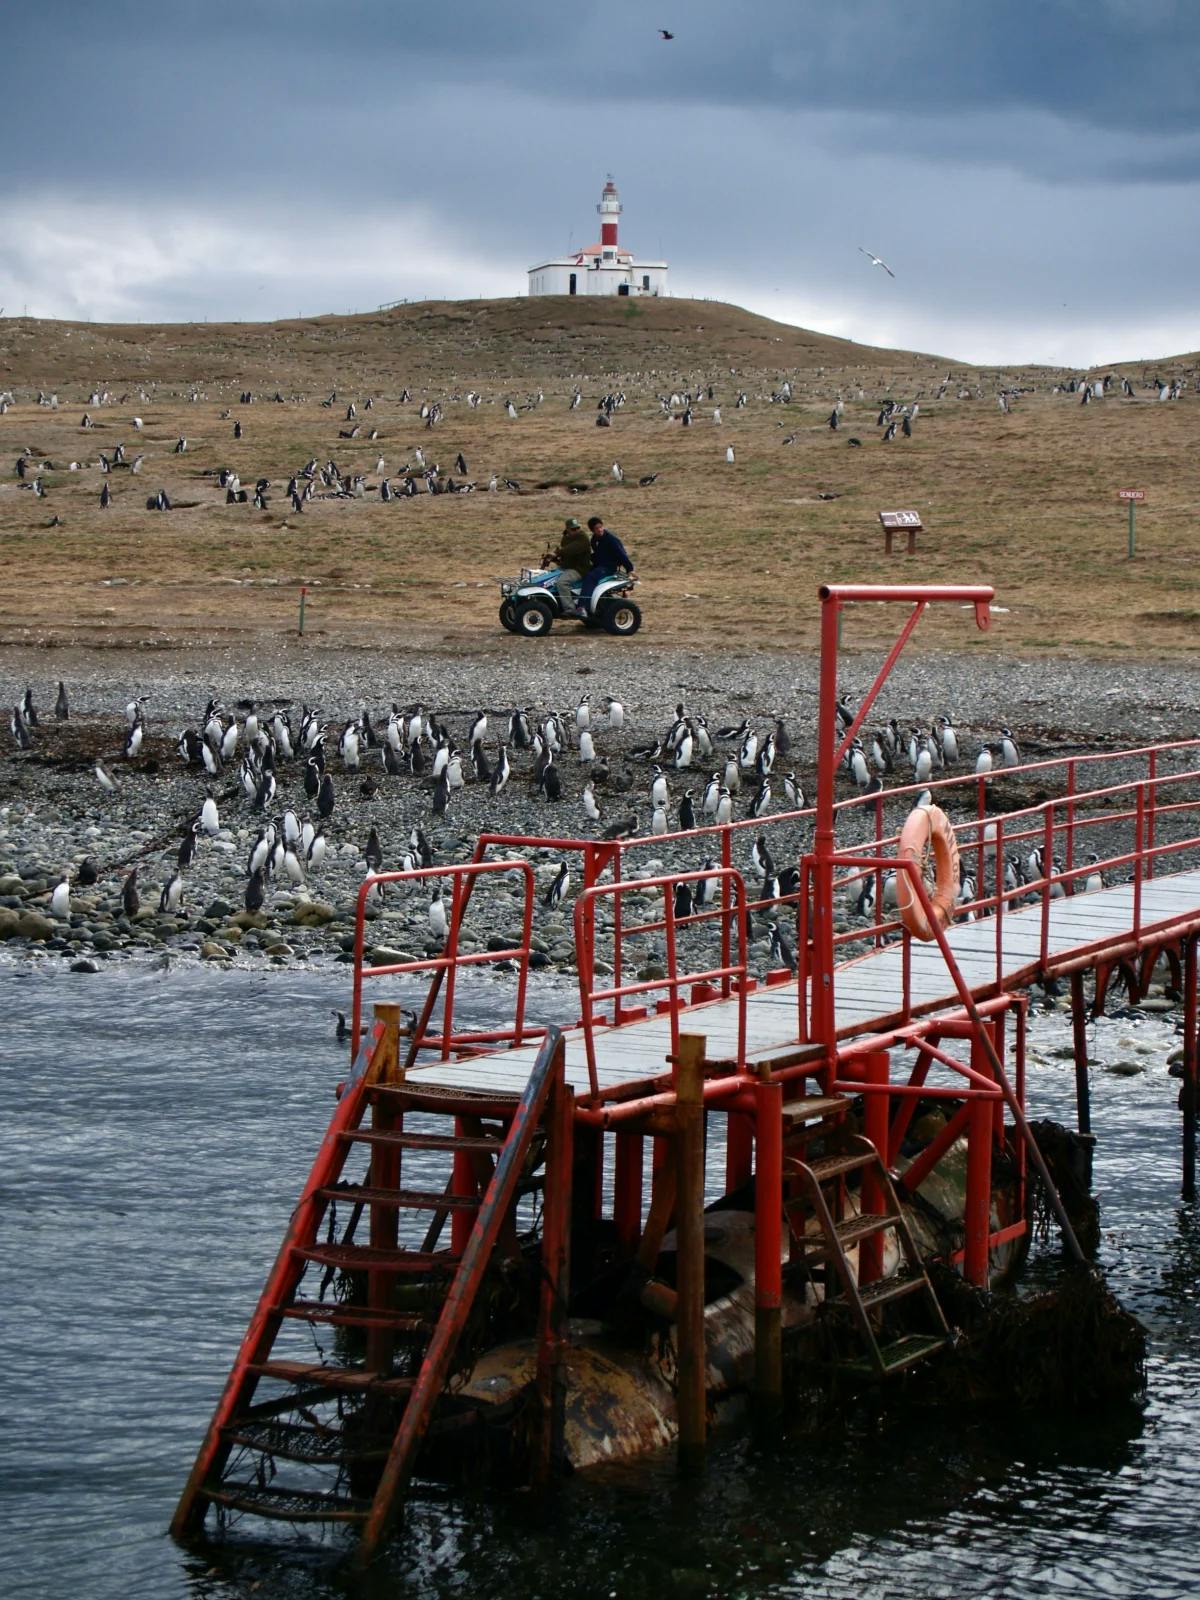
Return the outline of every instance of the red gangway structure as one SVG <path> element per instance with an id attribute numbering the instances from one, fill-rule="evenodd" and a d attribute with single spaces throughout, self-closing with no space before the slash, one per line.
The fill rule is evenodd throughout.
<path id="1" fill-rule="evenodd" d="M 1028 1178 L 1036 1171 L 1072 1255 L 1083 1257 L 1025 1114 L 1028 985 L 1063 980 L 1072 989 L 1079 1132 L 1090 1134 L 1084 977 L 1094 977 L 1093 1011 L 1101 1012 L 1114 975 L 1136 1000 L 1163 959 L 1184 1003 L 1183 1193 L 1194 1196 L 1200 879 L 1200 739 L 1063 758 L 837 799 L 837 777 L 899 654 L 930 603 L 967 607 L 986 629 L 993 590 L 985 586 L 823 587 L 816 807 L 662 836 L 618 840 L 482 835 L 469 863 L 368 877 L 359 894 L 353 1008 L 353 1068 L 181 1499 L 171 1530 L 185 1540 L 200 1534 L 207 1514 L 353 1526 L 355 1562 L 367 1565 L 385 1544 L 422 1451 L 450 1451 L 475 1415 L 456 1395 L 481 1337 L 499 1337 L 488 1287 L 534 1268 L 525 1328 L 536 1348 L 523 1431 L 532 1477 L 544 1482 L 563 1443 L 568 1315 L 580 1258 L 604 1237 L 608 1268 L 623 1263 L 670 1324 L 678 1353 L 677 1417 L 681 1460 L 702 1451 L 705 1425 L 705 1129 L 723 1132 L 725 1197 L 754 1211 L 754 1387 L 761 1415 L 775 1415 L 782 1395 L 782 1305 L 795 1290 L 842 1312 L 855 1345 L 849 1364 L 882 1380 L 939 1351 L 948 1332 L 907 1221 L 906 1201 L 951 1166 L 961 1179 L 961 1223 L 944 1259 L 977 1286 L 1021 1250 L 1029 1232 Z M 528 1017 L 535 883 L 530 853 L 550 850 L 574 862 L 578 1015 L 553 1024 Z M 425 878 L 451 881 L 447 939 L 439 955 L 380 965 L 368 960 L 365 907 L 373 885 Z M 941 926 L 920 862 L 898 856 L 898 820 L 931 799 L 948 813 L 967 874 L 954 921 Z M 869 691 L 851 715 L 838 703 L 838 646 L 846 608 L 879 602 L 911 608 Z M 475 885 L 498 872 L 521 884 L 520 942 L 498 950 L 460 947 Z M 512 1020 L 484 1031 L 455 1022 L 459 974 L 489 962 L 515 969 Z M 366 990 L 421 971 L 430 976 L 424 1005 L 407 1023 L 392 1000 L 365 1016 Z M 774 922 L 779 965 L 757 980 L 749 952 L 756 919 Z M 761 836 L 791 872 L 761 891 L 749 869 L 751 843 Z M 918 941 L 893 908 L 903 876 L 934 937 Z M 666 869 L 662 857 L 687 851 L 704 860 Z M 666 1245 L 674 1282 L 653 1282 Z M 297 1355 L 284 1348 L 290 1330 L 309 1340 Z M 318 1329 L 335 1339 L 313 1359 Z"/>

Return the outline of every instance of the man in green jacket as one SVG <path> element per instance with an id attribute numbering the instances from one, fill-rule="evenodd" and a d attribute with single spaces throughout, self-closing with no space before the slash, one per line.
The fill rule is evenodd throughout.
<path id="1" fill-rule="evenodd" d="M 575 611 L 576 595 L 572 586 L 580 582 L 584 574 L 592 565 L 590 539 L 577 518 L 569 517 L 565 522 L 558 549 L 552 552 L 551 559 L 560 568 L 555 585 L 558 598 L 564 613 L 569 615 Z"/>

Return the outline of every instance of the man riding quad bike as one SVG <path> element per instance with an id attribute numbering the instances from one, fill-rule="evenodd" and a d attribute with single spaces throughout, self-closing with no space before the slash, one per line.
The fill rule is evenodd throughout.
<path id="1" fill-rule="evenodd" d="M 632 635 L 641 625 L 641 610 L 627 595 L 636 582 L 630 560 L 619 540 L 605 529 L 599 518 L 590 519 L 591 542 L 573 517 L 566 522 L 558 550 L 544 554 L 542 569 L 524 569 L 517 580 L 503 581 L 500 620 L 507 630 L 530 638 L 548 634 L 555 620 L 578 620 L 590 627 L 601 627 L 615 635 Z"/>

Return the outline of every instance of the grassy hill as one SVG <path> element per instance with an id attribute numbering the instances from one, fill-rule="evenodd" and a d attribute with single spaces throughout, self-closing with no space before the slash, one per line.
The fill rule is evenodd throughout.
<path id="1" fill-rule="evenodd" d="M 0 420 L 0 642 L 246 642 L 294 627 L 298 586 L 309 585 L 312 640 L 536 650 L 499 632 L 494 578 L 538 557 L 569 515 L 603 514 L 629 542 L 642 575 L 646 628 L 623 648 L 810 645 L 814 636 L 816 587 L 823 581 L 992 581 L 1003 607 L 978 649 L 1166 656 L 1191 647 L 1200 611 L 1200 527 L 1193 469 L 1200 432 L 1195 356 L 1125 365 L 1136 387 L 1082 407 L 1048 369 L 983 370 L 912 352 L 880 350 L 794 328 L 715 302 L 556 298 L 409 304 L 376 314 L 265 324 L 150 327 L 0 320 L 0 388 L 16 397 Z M 344 499 L 324 489 L 295 514 L 283 487 L 311 458 L 365 476 L 365 496 Z M 418 472 L 418 454 L 477 491 L 381 502 L 379 482 Z M 878 511 L 915 508 L 926 521 L 917 559 L 884 558 Z M 267 508 L 227 503 L 216 477 L 221 467 L 270 483 Z M 877 420 L 884 396 L 918 411 L 912 434 L 885 441 Z M 1127 561 L 1123 486 L 1146 488 L 1136 561 Z M 689 385 L 697 392 L 693 427 L 663 415 L 658 396 Z M 1182 399 L 1162 405 L 1144 380 L 1155 372 L 1188 376 Z M 959 618 L 943 617 L 920 630 L 922 645 L 963 641 Z M 597 428 L 597 399 L 616 387 L 627 395 L 610 428 Z M 21 454 L 47 491 L 39 498 L 13 472 Z M 100 470 L 119 443 L 141 469 Z M 855 620 L 855 637 L 868 639 L 881 622 L 870 608 Z M 612 643 L 570 635 L 581 661 Z M 161 487 L 175 507 L 166 515 L 145 506 Z M 443 406 L 434 429 L 419 414 L 424 400 Z M 59 394 L 58 410 L 37 403 L 37 389 Z M 782 377 L 791 380 L 791 402 L 777 400 Z"/>

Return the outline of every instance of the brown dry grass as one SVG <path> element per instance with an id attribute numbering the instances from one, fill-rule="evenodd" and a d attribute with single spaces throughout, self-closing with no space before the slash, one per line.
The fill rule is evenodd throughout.
<path id="1" fill-rule="evenodd" d="M 1003 612 L 985 637 L 954 615 L 932 616 L 919 637 L 925 647 L 976 640 L 980 649 L 1169 656 L 1189 647 L 1200 612 L 1196 473 L 1200 396 L 1160 406 L 1147 390 L 1080 408 L 1074 396 L 1050 396 L 1048 371 L 1003 374 L 953 367 L 982 399 L 933 398 L 948 363 L 937 358 L 866 349 L 704 301 L 596 302 L 554 299 L 417 305 L 384 315 L 265 325 L 140 328 L 7 321 L 0 325 L 0 387 L 18 390 L 18 401 L 0 421 L 0 642 L 176 645 L 269 638 L 295 628 L 299 584 L 310 585 L 310 636 L 327 642 L 529 650 L 498 629 L 494 578 L 537 556 L 569 514 L 601 513 L 627 540 L 639 565 L 645 632 L 622 648 L 812 645 L 821 581 L 993 582 Z M 523 492 L 421 498 L 396 504 L 323 500 L 295 517 L 280 491 L 288 475 L 313 455 L 369 475 L 380 452 L 393 476 L 419 445 L 447 471 L 460 449 L 481 489 L 492 471 L 521 481 Z M 716 429 L 705 404 L 690 431 L 662 419 L 654 396 L 687 379 L 714 383 L 724 420 Z M 927 523 L 918 559 L 885 558 L 876 513 L 888 505 L 918 508 Z M 226 505 L 211 473 L 222 464 L 276 485 L 269 512 Z M 121 441 L 146 455 L 141 476 L 114 475 L 114 506 L 100 511 L 97 454 Z M 875 417 L 881 395 L 922 402 L 914 438 L 881 445 Z M 52 461 L 44 500 L 17 488 L 12 463 L 23 448 Z M 1135 563 L 1126 562 L 1126 517 L 1114 494 L 1122 485 L 1146 487 Z M 629 400 L 609 431 L 595 428 L 595 398 L 621 385 Z M 78 427 L 92 386 L 106 386 L 125 401 L 92 410 L 96 431 Z M 995 388 L 1009 382 L 1038 386 L 1006 417 L 996 408 Z M 363 433 L 353 444 L 338 438 L 347 399 L 358 400 Z M 511 422 L 497 401 L 510 393 L 519 404 L 541 386 L 545 402 Z M 442 398 L 445 419 L 430 433 L 416 414 L 421 398 Z M 145 510 L 145 498 L 163 485 L 178 507 L 169 516 Z M 767 402 L 785 372 L 794 382 L 790 407 Z M 29 402 L 35 387 L 58 390 L 57 412 Z M 878 614 L 855 618 L 855 641 L 871 639 Z M 840 432 L 825 422 L 837 394 L 847 402 Z M 474 412 L 459 398 L 475 386 L 487 402 Z M 1194 356 L 1152 368 L 1195 373 Z M 566 408 L 577 378 L 585 395 L 577 412 Z M 186 456 L 170 454 L 180 432 L 190 439 Z M 336 385 L 339 403 L 329 410 L 317 402 Z M 254 389 L 256 405 L 237 405 L 240 389 Z M 624 487 L 609 476 L 614 459 L 625 469 Z"/>

